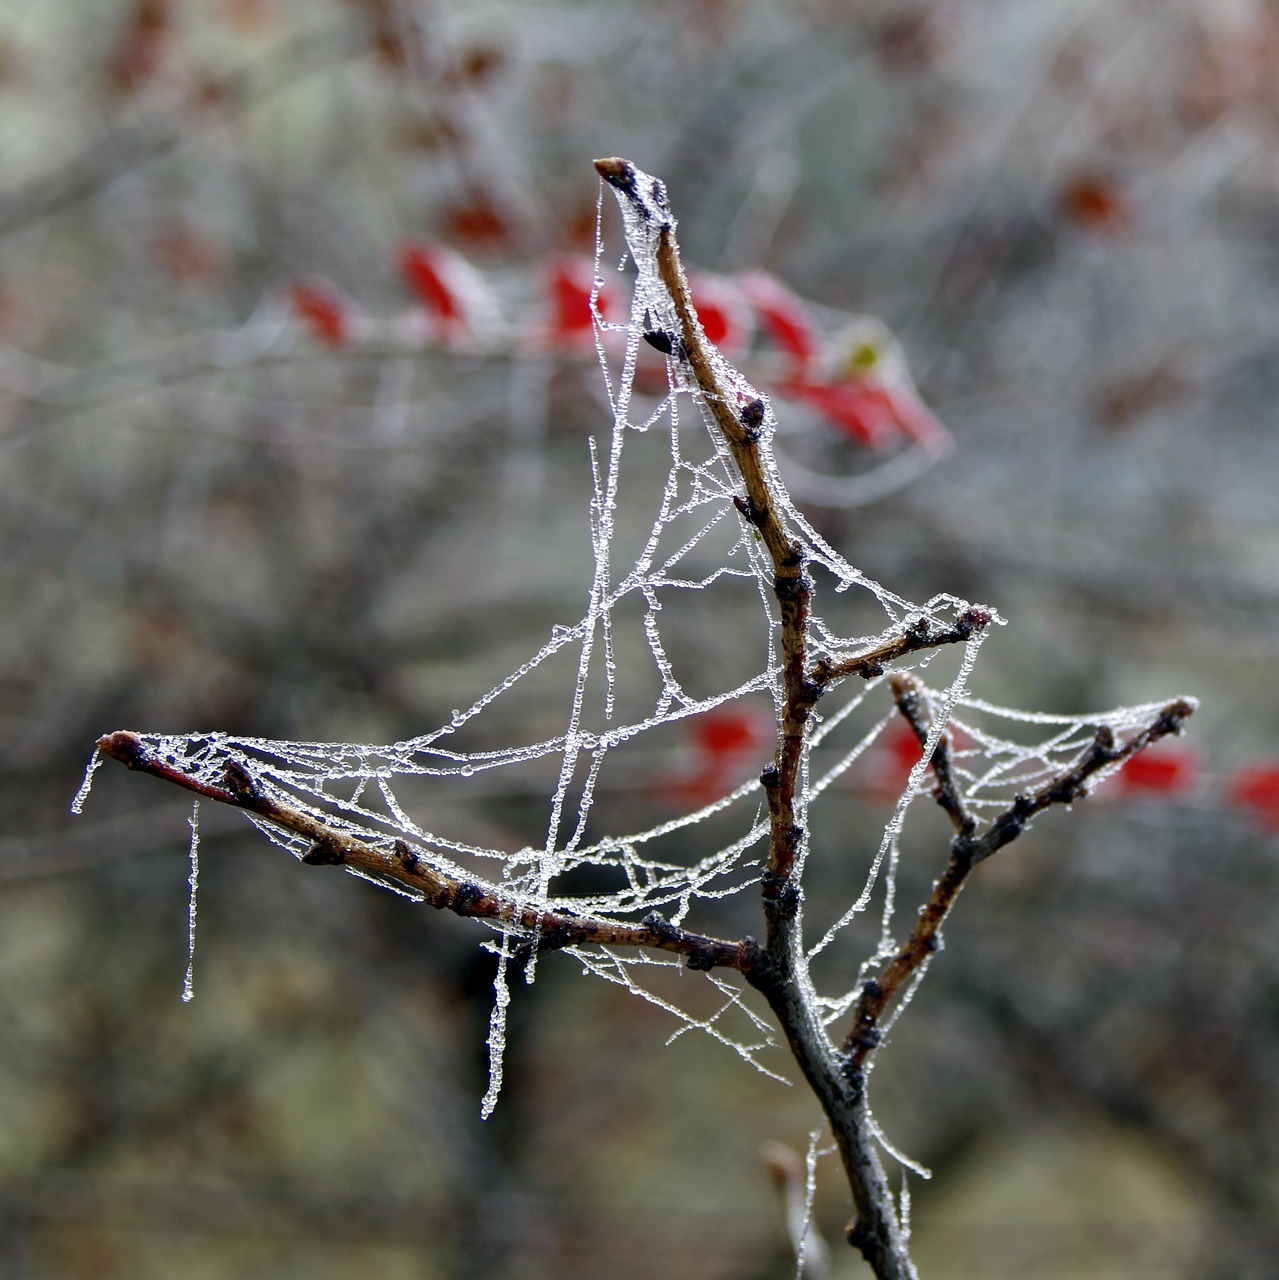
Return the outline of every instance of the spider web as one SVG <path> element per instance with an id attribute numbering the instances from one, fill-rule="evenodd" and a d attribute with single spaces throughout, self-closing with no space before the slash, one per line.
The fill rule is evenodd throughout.
<path id="1" fill-rule="evenodd" d="M 247 769 L 262 792 L 361 840 L 389 849 L 399 839 L 438 872 L 474 881 L 539 910 L 633 921 L 657 910 L 674 924 L 695 927 L 741 893 L 756 894 L 769 831 L 757 776 L 769 748 L 722 795 L 651 826 L 624 834 L 595 829 L 601 779 L 615 766 L 634 779 L 636 742 L 671 734 L 728 703 L 755 702 L 779 715 L 782 697 L 772 562 L 732 502 L 741 481 L 681 351 L 673 302 L 657 274 L 657 230 L 622 202 L 627 254 L 634 281 L 629 322 L 610 325 L 594 303 L 596 345 L 612 420 L 607 440 L 590 444 L 592 576 L 585 610 L 577 621 L 561 626 L 517 669 L 428 733 L 388 745 L 280 741 L 213 733 L 139 736 L 154 755 L 198 782 L 220 786 L 229 759 Z M 846 991 L 818 997 L 828 1023 L 846 1016 L 867 973 L 892 951 L 898 836 L 946 723 L 959 731 L 954 765 L 973 813 L 985 813 L 1076 761 L 1102 723 L 1120 732 L 1138 726 L 1154 707 L 1132 707 L 1102 716 L 1036 717 L 970 697 L 966 683 L 987 630 L 964 643 L 957 673 L 923 689 L 934 716 L 922 758 L 913 766 L 865 875 L 811 945 L 815 956 L 876 902 L 881 916 L 880 943 Z M 833 613 L 812 618 L 810 660 L 847 658 L 913 626 L 949 627 L 970 602 L 944 594 L 916 604 L 881 586 L 848 562 L 817 533 L 788 496 L 770 444 L 777 425 L 766 399 L 718 354 L 717 381 L 742 405 L 757 399 L 765 405 L 760 448 L 784 521 L 803 544 L 817 587 L 816 604 L 831 601 Z M 666 1009 L 678 1023 L 671 1039 L 693 1029 L 704 1032 L 768 1074 L 782 1079 L 773 1028 L 747 1000 L 740 979 L 715 970 L 699 981 L 666 953 L 599 946 L 566 948 L 583 969 Z M 808 810 L 867 756 L 896 714 L 879 678 L 845 680 L 824 696 L 805 750 L 796 819 L 809 830 Z M 446 830 L 450 800 L 508 773 L 534 781 L 548 798 L 543 838 L 515 851 Z M 498 709 L 549 673 L 561 680 L 568 703 L 558 732 L 513 745 L 493 746 L 483 728 Z M 489 1038 L 491 1073 L 482 1111 L 489 1115 L 499 1095 L 513 946 L 524 939 L 509 926 L 490 924 L 499 961 Z M 666 394 L 646 397 L 635 389 L 640 361 L 656 359 L 665 346 Z M 249 815 L 270 840 L 300 858 L 310 847 L 302 838 Z M 633 519 L 645 493 L 657 508 L 650 524 Z M 602 233 L 597 232 L 595 301 L 603 282 Z M 938 656 L 930 652 L 908 664 L 923 670 Z M 638 448 L 642 466 L 632 474 L 625 461 Z M 96 757 L 74 806 L 83 804 Z M 523 970 L 533 980 L 537 952 Z"/>

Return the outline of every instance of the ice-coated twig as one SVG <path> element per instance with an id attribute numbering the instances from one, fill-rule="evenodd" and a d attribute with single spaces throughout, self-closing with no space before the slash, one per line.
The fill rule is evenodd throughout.
<path id="1" fill-rule="evenodd" d="M 1086 796 L 1097 782 L 1160 738 L 1179 733 L 1198 705 L 1191 699 L 1179 698 L 1163 706 L 1145 726 L 1120 743 L 1108 724 L 1097 727 L 1093 740 L 1074 763 L 1031 792 L 1020 794 L 980 832 L 956 779 L 953 767 L 953 742 L 949 729 L 941 730 L 930 763 L 936 782 L 932 795 L 956 827 L 947 864 L 917 918 L 911 934 L 881 972 L 864 984 L 850 1029 L 842 1045 L 850 1067 L 860 1068 L 882 1039 L 881 1018 L 901 989 L 939 947 L 941 927 L 973 868 L 1022 834 L 1038 814 L 1057 804 L 1068 805 Z M 907 673 L 895 673 L 889 680 L 899 710 L 923 747 L 934 729 L 919 681 Z"/>
<path id="2" fill-rule="evenodd" d="M 201 782 L 162 759 L 135 733 L 117 730 L 97 742 L 102 753 L 134 770 L 166 780 L 202 797 L 236 807 L 310 843 L 301 860 L 311 865 L 335 865 L 366 874 L 376 881 L 396 882 L 416 891 L 430 905 L 463 916 L 489 921 L 534 937 L 539 951 L 589 943 L 648 947 L 682 954 L 690 968 L 708 970 L 715 967 L 744 968 L 757 947 L 750 938 L 736 943 L 708 937 L 668 924 L 654 913 L 640 923 L 558 913 L 522 904 L 509 893 L 484 881 L 446 874 L 420 857 L 405 840 L 395 840 L 385 847 L 357 838 L 315 818 L 265 790 L 241 763 L 228 757 L 222 786 Z"/>

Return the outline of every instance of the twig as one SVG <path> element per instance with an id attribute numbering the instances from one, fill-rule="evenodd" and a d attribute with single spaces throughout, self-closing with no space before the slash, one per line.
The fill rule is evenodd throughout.
<path id="1" fill-rule="evenodd" d="M 1120 744 L 1108 726 L 1099 726 L 1091 744 L 1072 766 L 1029 794 L 1021 794 L 977 836 L 976 823 L 968 811 L 951 769 L 952 746 L 949 730 L 943 730 L 931 762 L 937 784 L 932 794 L 956 827 L 946 867 L 920 912 L 910 936 L 877 977 L 866 982 L 855 1010 L 853 1024 L 842 1045 L 851 1065 L 860 1068 L 882 1038 L 879 1024 L 888 1005 L 940 943 L 940 929 L 972 869 L 1027 830 L 1033 818 L 1055 804 L 1071 804 L 1087 795 L 1098 773 L 1110 771 L 1164 736 L 1178 734 L 1196 706 L 1186 698 L 1169 702 L 1147 726 Z M 931 728 L 918 680 L 905 673 L 892 676 L 891 685 L 900 711 L 923 746 Z"/>
<path id="2" fill-rule="evenodd" d="M 312 843 L 302 861 L 311 865 L 340 865 L 356 868 L 377 878 L 400 883 L 419 893 L 429 905 L 463 916 L 493 921 L 536 937 L 539 951 L 586 944 L 647 947 L 682 954 L 690 968 L 704 970 L 721 967 L 745 970 L 759 946 L 749 937 L 735 943 L 708 937 L 671 925 L 654 913 L 637 923 L 543 911 L 524 905 L 483 880 L 455 878 L 432 867 L 403 840 L 396 840 L 389 849 L 358 839 L 269 794 L 238 761 L 227 759 L 222 787 L 196 780 L 151 752 L 137 734 L 119 730 L 100 739 L 97 744 L 104 754 L 133 769 L 162 779 L 211 800 L 247 811 Z"/>
<path id="3" fill-rule="evenodd" d="M 995 619 L 992 610 L 974 604 L 961 611 L 953 625 L 947 628 L 935 628 L 927 617 L 921 617 L 898 635 L 850 657 L 838 659 L 822 658 L 814 666 L 813 677 L 825 685 L 853 675 L 869 679 L 883 674 L 887 663 L 899 657 L 926 649 L 965 642 L 978 632 L 987 629 Z"/>

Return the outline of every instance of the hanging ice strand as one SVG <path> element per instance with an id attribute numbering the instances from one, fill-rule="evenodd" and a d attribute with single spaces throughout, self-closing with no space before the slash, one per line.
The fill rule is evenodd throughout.
<path id="1" fill-rule="evenodd" d="M 481 1118 L 487 1120 L 495 1109 L 502 1085 L 507 1022 L 507 1011 L 510 1001 L 510 993 L 507 978 L 507 969 L 510 947 L 510 934 L 504 934 L 499 947 L 493 948 L 499 957 L 494 983 L 494 1004 L 490 1017 L 490 1028 L 487 1042 L 489 1050 L 489 1085 L 481 1104 Z"/>
<path id="2" fill-rule="evenodd" d="M 190 857 L 188 921 L 188 962 L 184 978 L 182 997 L 183 1002 L 190 1002 L 193 998 L 194 957 L 197 909 L 197 895 L 199 872 L 198 852 L 199 848 L 199 803 L 198 798 L 193 804 L 192 813 L 188 821 L 191 830 Z"/>
<path id="3" fill-rule="evenodd" d="M 104 757 L 100 747 L 95 749 L 85 770 L 81 785 L 74 798 L 71 807 L 72 814 L 78 816 L 82 813 L 83 808 L 91 789 L 95 773 L 100 766 Z"/>

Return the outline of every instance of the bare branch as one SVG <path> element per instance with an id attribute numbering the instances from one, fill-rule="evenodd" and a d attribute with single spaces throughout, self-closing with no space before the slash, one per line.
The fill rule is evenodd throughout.
<path id="1" fill-rule="evenodd" d="M 948 726 L 942 730 L 930 761 L 936 784 L 933 796 L 951 819 L 959 836 L 971 836 L 976 826 L 953 772 L 953 736 Z M 923 701 L 923 687 L 915 677 L 907 673 L 894 673 L 889 682 L 899 711 L 911 727 L 921 748 L 925 748 L 931 729 L 931 719 Z"/>
<path id="2" fill-rule="evenodd" d="M 826 687 L 809 669 L 807 646 L 813 583 L 806 571 L 804 550 L 781 518 L 782 505 L 772 490 L 760 446 L 764 407 L 760 400 L 746 400 L 719 379 L 711 348 L 699 323 L 682 265 L 664 185 L 619 157 L 595 161 L 597 171 L 647 224 L 658 229 L 657 267 L 680 322 L 679 344 L 669 357 L 686 362 L 702 394 L 702 403 L 721 432 L 746 491 L 734 499 L 738 512 L 757 532 L 773 564 L 773 589 L 780 606 L 783 702 L 774 762 L 762 775 L 770 817 L 769 852 L 761 886 L 767 930 L 765 949 L 742 972 L 767 998 L 787 1037 L 791 1051 L 830 1120 L 850 1184 L 857 1216 L 848 1236 L 881 1280 L 910 1280 L 915 1274 L 902 1238 L 891 1195 L 877 1153 L 860 1074 L 847 1072 L 817 1013 L 801 933 L 801 893 L 792 876 L 804 834 L 796 819 L 796 799 L 812 708 Z"/>
<path id="3" fill-rule="evenodd" d="M 943 732 L 931 763 L 937 783 L 933 795 L 957 826 L 946 867 L 919 914 L 910 936 L 878 976 L 866 983 L 856 1007 L 853 1024 L 842 1045 L 850 1064 L 859 1067 L 882 1039 L 879 1023 L 889 1004 L 930 955 L 939 948 L 941 927 L 973 868 L 1028 829 L 1033 818 L 1055 804 L 1071 804 L 1087 795 L 1099 774 L 1107 773 L 1163 737 L 1179 733 L 1197 705 L 1189 699 L 1177 699 L 1166 705 L 1146 727 L 1119 744 L 1109 726 L 1099 726 L 1092 743 L 1072 766 L 1031 793 L 1020 795 L 978 835 L 951 770 L 951 744 L 948 730 Z M 923 746 L 931 727 L 922 703 L 920 684 L 910 676 L 898 675 L 892 681 L 898 707 Z"/>
<path id="4" fill-rule="evenodd" d="M 652 912 L 641 924 L 545 911 L 523 905 L 485 881 L 452 877 L 430 866 L 402 839 L 386 849 L 345 833 L 267 793 L 240 763 L 228 758 L 225 767 L 225 786 L 219 787 L 198 781 L 154 755 L 134 732 L 118 731 L 101 737 L 97 744 L 104 754 L 136 771 L 148 773 L 208 799 L 239 808 L 311 842 L 310 850 L 300 860 L 310 865 L 339 865 L 357 868 L 381 880 L 397 882 L 421 894 L 428 904 L 463 916 L 493 921 L 529 934 L 538 940 L 522 953 L 582 944 L 647 947 L 685 955 L 690 968 L 705 970 L 720 967 L 744 970 L 759 947 L 750 937 L 736 943 L 700 935 L 669 924 Z"/>
<path id="5" fill-rule="evenodd" d="M 988 628 L 994 620 L 992 610 L 975 605 L 964 609 L 950 628 L 936 628 L 925 615 L 898 635 L 850 657 L 839 659 L 822 658 L 814 665 L 814 678 L 826 685 L 855 674 L 867 680 L 882 675 L 888 662 L 910 653 L 955 643 L 964 643 L 975 634 Z"/>
<path id="6" fill-rule="evenodd" d="M 813 592 L 805 543 L 794 534 L 800 522 L 777 483 L 764 430 L 766 405 L 730 374 L 702 331 L 683 270 L 665 186 L 624 159 L 610 157 L 594 164 L 628 211 L 630 230 L 639 217 L 653 237 L 631 247 L 646 272 L 654 244 L 656 272 L 668 296 L 659 347 L 680 370 L 680 390 L 695 382 L 699 403 L 722 438 L 742 485 L 732 502 L 763 548 L 757 563 L 778 602 L 781 706 L 773 759 L 761 776 L 769 814 L 768 852 L 760 879 L 765 943 L 747 937 L 735 942 L 692 933 L 652 912 L 638 923 L 536 908 L 503 887 L 437 867 L 402 839 L 357 837 L 338 820 L 296 806 L 287 787 L 255 777 L 240 759 L 226 757 L 219 780 L 192 776 L 130 731 L 108 734 L 97 744 L 107 756 L 204 797 L 244 811 L 306 841 L 305 864 L 346 866 L 380 881 L 404 885 L 438 908 L 485 921 L 517 939 L 514 959 L 529 962 L 538 952 L 578 945 L 654 948 L 684 956 L 690 969 L 732 968 L 766 998 L 806 1079 L 830 1121 L 850 1185 L 856 1215 L 847 1235 L 880 1280 L 915 1280 L 879 1155 L 877 1134 L 865 1097 L 865 1061 L 882 1038 L 882 1016 L 939 945 L 943 923 L 973 868 L 1022 833 L 1045 808 L 1078 800 L 1101 778 L 1163 736 L 1178 732 L 1195 707 L 1189 699 L 1167 703 L 1147 725 L 1121 742 L 1104 724 L 1078 759 L 1042 786 L 1018 796 L 980 833 L 961 786 L 949 729 L 939 730 L 931 761 L 935 797 L 955 827 L 946 866 L 899 951 L 860 992 L 851 1029 L 840 1047 L 833 1043 L 814 992 L 802 936 L 802 895 L 796 872 L 804 847 L 802 778 L 815 704 L 831 685 L 849 677 L 873 678 L 899 657 L 979 637 L 996 619 L 982 606 L 964 606 L 948 627 L 923 614 L 866 649 L 811 660 Z M 890 681 L 898 708 L 922 746 L 935 736 L 924 687 L 910 675 L 895 674 Z"/>

